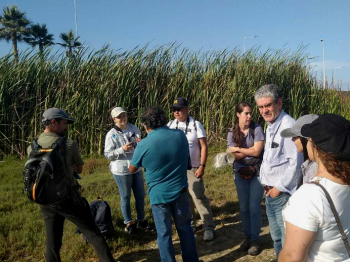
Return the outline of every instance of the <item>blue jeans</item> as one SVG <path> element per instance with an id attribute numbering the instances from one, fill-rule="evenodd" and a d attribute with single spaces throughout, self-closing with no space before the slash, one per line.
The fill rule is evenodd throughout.
<path id="1" fill-rule="evenodd" d="M 144 220 L 144 199 L 145 195 L 143 175 L 142 171 L 127 175 L 120 176 L 118 175 L 113 175 L 118 187 L 120 193 L 121 201 L 121 209 L 124 219 L 125 224 L 132 222 L 131 210 L 130 206 L 131 190 L 132 188 L 135 200 L 137 216 L 137 221 L 141 221 Z"/>
<path id="2" fill-rule="evenodd" d="M 191 217 L 189 207 L 189 196 L 187 192 L 180 195 L 177 199 L 169 203 L 152 205 L 152 211 L 157 232 L 157 240 L 162 262 L 176 262 L 175 257 L 174 249 L 172 241 L 172 222 L 171 218 L 173 218 L 174 223 L 179 236 L 181 249 L 182 258 L 184 262 L 198 262 L 198 256 L 196 250 L 196 245 L 194 235 L 191 226 Z"/>
<path id="3" fill-rule="evenodd" d="M 290 197 L 290 195 L 286 193 L 283 193 L 277 197 L 273 198 L 268 196 L 266 196 L 266 211 L 269 223 L 270 232 L 272 239 L 274 243 L 274 247 L 276 254 L 277 259 L 282 248 L 284 243 L 285 237 L 285 232 L 283 219 L 282 214 L 282 210 L 284 206 L 288 201 Z"/>
<path id="4" fill-rule="evenodd" d="M 241 222 L 242 220 L 243 231 L 245 235 L 253 240 L 258 240 L 260 234 L 262 221 L 261 210 L 261 204 L 263 196 L 264 191 L 257 175 L 251 179 L 242 179 L 235 171 L 234 180 L 239 200 L 240 214 Z"/>

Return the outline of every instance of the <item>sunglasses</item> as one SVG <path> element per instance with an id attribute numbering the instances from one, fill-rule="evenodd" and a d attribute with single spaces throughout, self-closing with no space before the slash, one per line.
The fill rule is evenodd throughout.
<path id="1" fill-rule="evenodd" d="M 172 108 L 172 112 L 180 112 L 182 108 Z"/>

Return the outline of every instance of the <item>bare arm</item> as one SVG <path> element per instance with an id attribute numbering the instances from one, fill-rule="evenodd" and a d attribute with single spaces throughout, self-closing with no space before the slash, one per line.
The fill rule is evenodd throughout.
<path id="1" fill-rule="evenodd" d="M 131 163 L 129 167 L 129 171 L 130 173 L 134 173 L 139 169 L 135 167 L 134 167 Z"/>
<path id="2" fill-rule="evenodd" d="M 262 150 L 264 146 L 264 141 L 256 141 L 252 147 L 248 148 L 233 147 L 229 147 L 230 151 L 233 153 L 240 153 L 245 155 L 246 156 L 259 157 Z"/>
<path id="3" fill-rule="evenodd" d="M 207 142 L 206 137 L 203 137 L 198 139 L 200 144 L 201 150 L 201 164 L 205 164 L 207 160 L 208 152 Z M 198 179 L 204 175 L 204 167 L 200 165 L 195 174 Z"/>
<path id="4" fill-rule="evenodd" d="M 81 174 L 83 170 L 83 166 L 79 165 L 80 166 L 74 165 L 72 165 L 72 170 L 78 172 L 76 173 Z"/>
<path id="5" fill-rule="evenodd" d="M 242 153 L 238 153 L 238 152 L 233 153 L 230 148 L 234 148 L 233 147 L 229 147 L 226 151 L 228 153 L 232 153 L 234 156 L 236 160 L 240 160 L 246 157 L 247 156 Z"/>
<path id="6" fill-rule="evenodd" d="M 306 261 L 309 249 L 315 238 L 317 232 L 310 231 L 302 229 L 286 221 L 286 239 L 282 250 L 279 256 L 278 261 L 283 262 L 293 262 Z"/>

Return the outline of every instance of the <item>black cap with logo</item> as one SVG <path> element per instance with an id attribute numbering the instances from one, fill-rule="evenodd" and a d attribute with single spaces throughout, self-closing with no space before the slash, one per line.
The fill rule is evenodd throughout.
<path id="1" fill-rule="evenodd" d="M 184 107 L 188 107 L 188 103 L 187 100 L 182 97 L 177 97 L 174 101 L 172 106 L 169 108 L 174 109 L 174 108 L 176 109 L 180 109 Z"/>

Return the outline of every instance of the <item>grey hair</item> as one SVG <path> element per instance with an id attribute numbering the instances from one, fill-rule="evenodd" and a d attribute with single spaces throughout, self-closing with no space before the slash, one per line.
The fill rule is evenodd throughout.
<path id="1" fill-rule="evenodd" d="M 269 97 L 267 98 L 271 98 L 275 104 L 277 104 L 279 99 L 282 98 L 281 92 L 279 87 L 277 85 L 273 84 L 267 84 L 261 87 L 256 91 L 254 97 L 256 102 L 259 99 Z"/>

